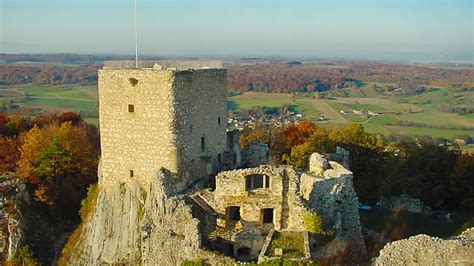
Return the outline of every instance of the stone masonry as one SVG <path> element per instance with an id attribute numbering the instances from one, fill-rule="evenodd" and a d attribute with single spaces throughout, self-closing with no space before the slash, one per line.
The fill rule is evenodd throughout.
<path id="1" fill-rule="evenodd" d="M 180 191 L 195 180 L 220 170 L 223 153 L 226 149 L 226 114 L 227 110 L 226 69 L 203 69 L 175 70 L 155 65 L 155 68 L 135 69 L 121 69 L 105 68 L 99 71 L 99 96 L 102 162 L 102 174 L 100 181 L 104 188 L 112 187 L 115 182 L 127 182 L 135 179 L 143 186 L 147 185 L 162 166 L 174 174 L 173 191 Z M 184 63 L 180 62 L 181 69 Z"/>

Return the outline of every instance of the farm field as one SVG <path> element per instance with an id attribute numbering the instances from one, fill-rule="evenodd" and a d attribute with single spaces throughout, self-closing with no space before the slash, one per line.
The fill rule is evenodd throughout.
<path id="1" fill-rule="evenodd" d="M 319 117 L 320 112 L 312 105 L 304 100 L 294 99 L 291 94 L 283 93 L 246 93 L 234 95 L 230 95 L 228 102 L 228 108 L 236 114 L 242 109 L 251 109 L 255 107 L 267 107 L 280 108 L 286 105 L 288 105 L 292 111 L 304 114 L 306 117 L 316 119 Z"/>
<path id="2" fill-rule="evenodd" d="M 73 111 L 78 112 L 91 110 L 97 106 L 97 99 L 95 99 L 84 91 L 92 91 L 93 89 L 89 87 L 85 88 L 79 87 L 61 87 L 57 88 L 53 87 L 36 87 L 31 88 L 23 88 L 18 90 L 28 94 L 28 99 L 19 105 L 27 105 L 36 108 L 41 108 L 49 112 L 56 112 Z"/>
<path id="3" fill-rule="evenodd" d="M 9 87 L 0 89 L 0 102 L 7 104 L 8 102 L 12 102 L 17 105 L 16 109 L 23 110 L 21 113 L 26 114 L 27 110 L 36 110 L 36 113 L 46 112 L 47 113 L 63 112 L 72 111 L 82 113 L 88 113 L 92 114 L 96 112 L 98 107 L 97 92 L 96 86 L 19 86 L 15 87 Z"/>
<path id="4" fill-rule="evenodd" d="M 436 138 L 452 139 L 457 137 L 468 136 L 474 137 L 474 114 L 464 115 L 439 111 L 437 104 L 431 104 L 425 103 L 433 97 L 432 102 L 450 104 L 450 106 L 463 106 L 461 101 L 453 102 L 453 98 L 460 99 L 458 93 L 452 88 L 445 91 L 436 90 L 419 95 L 402 98 L 392 97 L 383 97 L 379 94 L 379 98 L 371 97 L 335 97 L 327 99 L 315 99 L 313 93 L 302 93 L 293 98 L 290 94 L 256 93 L 246 93 L 228 98 L 233 104 L 233 112 L 238 113 L 239 108 L 251 108 L 255 106 L 278 107 L 289 104 L 305 115 L 307 119 L 317 121 L 318 116 L 322 115 L 328 120 L 321 123 L 330 124 L 336 124 L 356 122 L 363 124 L 367 131 L 380 134 L 392 134 L 414 136 L 430 136 Z M 364 116 L 351 113 L 341 114 L 341 110 L 348 111 L 352 110 L 381 112 L 379 116 L 368 118 Z M 464 92 L 462 98 L 470 100 L 474 96 L 474 92 Z M 309 103 L 313 108 L 304 109 Z"/>

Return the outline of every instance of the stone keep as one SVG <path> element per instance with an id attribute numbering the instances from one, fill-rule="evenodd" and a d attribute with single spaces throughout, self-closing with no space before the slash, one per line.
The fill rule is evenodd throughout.
<path id="1" fill-rule="evenodd" d="M 126 67 L 106 66 L 99 71 L 99 112 L 101 136 L 101 159 L 102 175 L 99 180 L 105 189 L 117 182 L 122 183 L 135 179 L 145 188 L 163 167 L 172 173 L 171 188 L 176 192 L 182 191 L 193 181 L 220 170 L 223 153 L 226 149 L 227 79 L 226 70 L 215 66 L 203 67 L 201 62 L 198 68 L 190 62 L 181 61 L 174 67 L 167 61 L 166 68 L 155 63 L 153 67 L 133 69 Z"/>

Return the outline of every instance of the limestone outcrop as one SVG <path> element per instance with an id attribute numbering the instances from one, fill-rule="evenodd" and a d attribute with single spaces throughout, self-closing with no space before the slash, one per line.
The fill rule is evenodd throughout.
<path id="1" fill-rule="evenodd" d="M 474 258 L 474 228 L 470 228 L 458 236 L 448 239 L 442 239 L 425 235 L 419 235 L 387 244 L 380 252 L 379 257 L 375 260 L 375 265 L 472 265 Z"/>
<path id="2" fill-rule="evenodd" d="M 223 262 L 227 259 L 201 249 L 201 238 L 198 228 L 199 221 L 192 214 L 191 207 L 186 201 L 184 196 L 172 196 L 167 193 L 165 181 L 170 178 L 167 171 L 162 169 L 146 191 L 135 181 L 117 184 L 113 189 L 107 190 L 101 189 L 99 193 L 95 212 L 85 224 L 80 238 L 75 247 L 74 253 L 70 263 L 74 265 L 121 264 L 168 265 L 188 260 L 204 259 L 213 263 Z"/>

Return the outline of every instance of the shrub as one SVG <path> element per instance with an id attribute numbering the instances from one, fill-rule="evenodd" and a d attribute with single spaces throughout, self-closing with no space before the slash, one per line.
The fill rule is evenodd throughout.
<path id="1" fill-rule="evenodd" d="M 328 231 L 323 229 L 322 222 L 322 220 L 319 214 L 314 210 L 309 210 L 311 211 L 305 211 L 303 214 L 303 223 L 305 227 L 306 230 L 310 233 L 315 234 L 328 235 L 332 235 L 334 232 L 331 230 Z"/>
<path id="2" fill-rule="evenodd" d="M 40 265 L 35 261 L 33 252 L 32 252 L 27 244 L 19 249 L 18 253 L 15 259 L 5 261 L 5 265 L 8 266 L 24 265 L 29 266 L 33 266 Z"/>
<path id="3" fill-rule="evenodd" d="M 90 213 L 94 210 L 97 200 L 99 190 L 97 184 L 94 184 L 89 186 L 86 198 L 84 198 L 81 202 L 80 216 L 82 221 L 85 222 L 86 219 Z"/>

